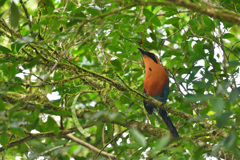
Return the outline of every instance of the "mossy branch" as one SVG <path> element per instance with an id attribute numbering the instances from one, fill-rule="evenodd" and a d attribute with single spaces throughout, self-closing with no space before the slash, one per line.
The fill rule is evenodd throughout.
<path id="1" fill-rule="evenodd" d="M 153 126 L 149 124 L 144 123 L 133 120 L 126 119 L 124 116 L 117 113 L 110 112 L 106 111 L 100 111 L 88 109 L 76 109 L 76 116 L 79 118 L 84 118 L 84 116 L 92 117 L 93 114 L 97 114 L 99 113 L 101 114 L 100 118 L 96 119 L 92 119 L 92 121 L 101 121 L 104 123 L 111 123 L 115 124 L 120 125 L 127 128 L 133 128 L 138 130 L 145 134 L 149 135 L 156 137 L 160 137 L 168 132 L 164 129 Z M 45 108 L 41 108 L 41 112 L 44 113 L 55 115 L 59 115 L 60 112 L 57 111 L 65 111 L 60 113 L 60 115 L 64 117 L 72 117 L 71 108 L 65 108 L 57 106 L 51 103 L 46 100 L 45 102 L 42 101 L 38 98 L 36 98 L 35 101 L 28 102 L 28 103 L 24 108 L 20 108 L 17 110 L 28 110 L 33 111 L 38 109 L 37 105 L 38 106 L 42 106 Z M 0 92 L 1 97 L 2 96 L 6 99 L 11 99 L 13 103 L 14 102 L 18 102 L 16 101 L 20 100 L 16 97 L 22 98 L 23 96 L 22 94 L 11 92 L 6 93 L 8 94 L 4 94 Z M 116 114 L 116 118 L 110 118 L 112 114 Z M 13 97 L 15 98 L 13 100 L 12 96 Z"/>
<path id="2" fill-rule="evenodd" d="M 138 1 L 139 5 L 145 6 L 147 5 L 151 5 L 158 6 L 156 5 L 165 6 L 177 6 L 186 8 L 191 10 L 194 12 L 200 13 L 211 17 L 217 19 L 221 20 L 221 21 L 235 24 L 240 25 L 240 14 L 234 12 L 229 10 L 218 8 L 220 7 L 215 7 L 208 4 L 202 3 L 195 3 L 190 1 L 182 0 L 168 0 L 168 2 L 164 2 L 146 1 Z"/>

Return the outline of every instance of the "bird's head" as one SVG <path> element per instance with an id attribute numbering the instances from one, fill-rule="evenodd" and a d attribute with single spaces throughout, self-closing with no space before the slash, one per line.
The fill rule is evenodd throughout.
<path id="1" fill-rule="evenodd" d="M 143 57 L 145 65 L 146 71 L 147 73 L 151 73 L 153 71 L 154 72 L 158 72 L 159 69 L 158 69 L 161 65 L 155 54 L 142 50 L 144 49 L 138 48 L 143 55 Z M 150 70 L 151 72 L 149 72 Z"/>
<path id="2" fill-rule="evenodd" d="M 143 50 L 144 49 L 138 48 L 143 55 L 144 59 L 144 61 L 149 61 L 153 60 L 154 62 L 158 64 L 159 62 L 157 58 L 154 54 Z"/>

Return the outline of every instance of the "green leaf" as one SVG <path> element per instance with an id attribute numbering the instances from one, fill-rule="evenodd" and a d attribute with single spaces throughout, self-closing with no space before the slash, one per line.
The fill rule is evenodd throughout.
<path id="1" fill-rule="evenodd" d="M 7 0 L 1 0 L 0 3 L 0 7 L 4 5 Z"/>
<path id="2" fill-rule="evenodd" d="M 10 53 L 13 52 L 9 49 L 1 45 L 0 46 L 0 50 L 4 53 Z"/>
<path id="3" fill-rule="evenodd" d="M 179 51 L 175 50 L 167 50 L 163 55 L 161 58 L 167 57 L 171 57 L 173 55 L 178 56 L 176 57 L 183 56 L 183 53 Z"/>
<path id="4" fill-rule="evenodd" d="M 18 7 L 13 0 L 10 7 L 11 12 L 10 15 L 10 22 L 12 26 L 12 27 L 16 28 L 18 26 L 19 22 L 20 14 L 18 8 Z"/>
<path id="5" fill-rule="evenodd" d="M 161 26 L 161 23 L 157 16 L 150 11 L 146 9 L 143 9 L 143 13 L 147 20 L 151 22 L 155 25 L 157 26 Z"/>
<path id="6" fill-rule="evenodd" d="M 191 68 L 192 72 L 190 75 L 189 79 L 187 81 L 188 84 L 192 82 L 197 78 L 196 75 L 202 67 L 203 66 L 195 66 L 197 67 L 193 67 L 192 70 Z"/>
<path id="7" fill-rule="evenodd" d="M 167 11 L 166 13 L 165 11 L 165 16 L 168 17 L 170 17 L 174 15 L 178 14 L 178 12 L 171 11 Z"/>
<path id="8" fill-rule="evenodd" d="M 204 55 L 204 51 L 202 43 L 198 42 L 199 43 L 196 43 L 193 47 L 194 50 L 197 55 Z"/>
<path id="9" fill-rule="evenodd" d="M 144 136 L 137 130 L 136 130 L 132 128 L 129 130 L 130 134 L 134 140 L 135 142 L 143 147 L 144 147 L 148 144 L 147 143 Z"/>
<path id="10" fill-rule="evenodd" d="M 18 63 L 17 62 L 13 62 L 13 65 L 12 66 L 8 68 L 8 77 L 12 80 L 13 80 L 15 76 L 18 72 L 18 68 L 17 67 Z"/>
<path id="11" fill-rule="evenodd" d="M 229 117 L 233 114 L 230 112 L 224 112 L 221 116 L 217 117 L 217 127 L 222 128 L 223 127 L 228 123 L 229 119 Z"/>
<path id="12" fill-rule="evenodd" d="M 127 92 L 123 92 L 123 94 L 120 98 L 120 102 L 123 104 L 128 104 L 132 101 L 128 98 L 131 98 L 131 95 Z M 123 97 L 123 95 L 124 95 L 124 96 Z"/>
<path id="13" fill-rule="evenodd" d="M 207 31 L 214 31 L 215 25 L 211 19 L 207 16 L 204 15 L 203 17 L 204 27 Z"/>
<path id="14" fill-rule="evenodd" d="M 232 132 L 227 136 L 229 137 L 226 137 L 223 141 L 224 147 L 227 147 L 225 148 L 230 149 L 236 141 L 236 136 L 234 132 Z"/>
<path id="15" fill-rule="evenodd" d="M 3 71 L 4 75 L 7 76 L 8 74 L 8 66 L 5 64 L 3 64 L 0 66 L 2 71 Z"/>
<path id="16" fill-rule="evenodd" d="M 238 60 L 234 61 L 229 61 L 229 65 L 232 66 L 239 66 L 240 65 L 240 61 L 236 61 Z"/>
<path id="17" fill-rule="evenodd" d="M 45 2 L 44 5 L 46 7 L 48 7 L 46 9 L 48 12 L 49 13 L 51 14 L 51 12 L 52 14 L 55 7 L 53 4 L 52 0 L 42 0 Z"/>
<path id="18" fill-rule="evenodd" d="M 98 11 L 97 9 L 90 7 L 92 8 L 88 8 L 87 11 L 89 13 L 93 16 L 96 16 L 100 15 L 99 9 Z"/>
<path id="19" fill-rule="evenodd" d="M 25 43 L 17 43 L 16 46 L 16 51 L 19 52 L 20 52 L 22 48 L 23 48 L 27 45 L 29 44 Z"/>
<path id="20" fill-rule="evenodd" d="M 110 50 L 114 52 L 120 51 L 124 51 L 123 50 L 120 46 L 114 44 L 110 44 L 109 47 Z"/>
<path id="21" fill-rule="evenodd" d="M 29 63 L 23 65 L 24 68 L 31 68 L 38 64 L 39 60 L 40 60 L 40 56 L 38 56 L 34 57 Z"/>
<path id="22" fill-rule="evenodd" d="M 111 63 L 115 68 L 116 70 L 120 70 L 121 71 L 122 70 L 122 66 L 120 61 L 117 59 L 113 60 L 112 59 Z"/>
<path id="23" fill-rule="evenodd" d="M 22 137 L 26 136 L 23 130 L 23 129 L 18 126 L 16 126 L 12 124 L 10 126 L 10 131 L 13 133 L 18 135 Z"/>
<path id="24" fill-rule="evenodd" d="M 77 18 L 86 18 L 86 16 L 83 12 L 82 8 L 81 7 L 77 8 L 74 12 L 73 10 L 72 15 L 73 16 Z M 82 20 L 77 20 L 80 21 Z"/>
<path id="25" fill-rule="evenodd" d="M 5 106 L 2 99 L 0 99 L 0 111 L 5 111 Z"/>
<path id="26" fill-rule="evenodd" d="M 153 41 L 156 41 L 157 39 L 156 35 L 154 34 L 156 33 L 150 33 L 150 37 L 151 37 Z"/>
<path id="27" fill-rule="evenodd" d="M 169 142 L 170 138 L 170 136 L 164 136 L 164 137 L 156 141 L 156 142 L 153 147 L 153 150 L 159 152 L 160 151 L 165 147 L 166 147 Z"/>
<path id="28" fill-rule="evenodd" d="M 209 95 L 199 94 L 195 95 L 191 94 L 193 95 L 189 94 L 187 95 L 186 96 L 186 100 L 190 102 L 202 101 L 206 101 L 212 99 L 213 97 L 213 95 L 207 94 Z"/>
<path id="29" fill-rule="evenodd" d="M 174 18 L 170 18 L 165 21 L 165 24 L 170 24 L 179 23 L 177 22 L 181 19 L 178 17 L 172 17 Z"/>
<path id="30" fill-rule="evenodd" d="M 214 112 L 215 112 L 217 116 L 220 116 L 223 112 L 224 106 L 225 108 L 225 103 L 223 99 L 220 97 L 217 98 L 213 101 L 212 108 Z"/>
<path id="31" fill-rule="evenodd" d="M 199 21 L 195 19 L 191 19 L 189 22 L 189 26 L 190 25 L 192 30 L 195 32 L 197 31 L 199 23 Z"/>
<path id="32" fill-rule="evenodd" d="M 74 11 L 77 6 L 75 6 L 77 5 L 72 2 L 68 2 L 70 3 L 67 3 L 66 10 L 69 11 Z"/>
<path id="33" fill-rule="evenodd" d="M 141 148 L 140 150 L 137 150 L 136 153 L 135 151 L 133 155 L 132 153 L 131 160 L 133 160 L 141 159 L 141 154 L 142 156 L 143 150 Z"/>
<path id="34" fill-rule="evenodd" d="M 157 6 L 153 8 L 152 13 L 155 14 L 159 13 L 159 11 L 160 11 L 162 7 L 161 6 Z"/>
<path id="35" fill-rule="evenodd" d="M 151 43 L 145 39 L 143 39 L 143 47 L 146 48 L 157 49 L 157 46 L 152 43 Z"/>
<path id="36" fill-rule="evenodd" d="M 178 17 L 172 17 L 174 18 L 167 19 L 164 24 L 172 24 L 174 27 L 179 28 L 179 22 L 180 18 Z"/>
<path id="37" fill-rule="evenodd" d="M 0 14 L 0 18 L 2 18 L 2 17 L 4 13 L 5 12 L 1 13 Z M 0 36 L 2 34 L 0 31 Z M 0 3 L 1 3 L 1 2 L 0 1 Z"/>
<path id="38" fill-rule="evenodd" d="M 8 135 L 6 131 L 3 131 L 1 134 L 0 138 L 0 142 L 2 146 L 5 150 L 7 149 L 8 141 Z"/>
<path id="39" fill-rule="evenodd" d="M 49 130 L 54 132 L 54 134 L 58 135 L 60 130 L 55 120 L 50 116 L 49 115 L 46 123 L 47 127 Z"/>
<path id="40" fill-rule="evenodd" d="M 172 7 L 168 6 L 166 7 L 162 7 L 163 12 L 164 11 L 168 11 L 177 12 L 179 11 L 175 8 L 177 7 Z"/>
<path id="41" fill-rule="evenodd" d="M 77 100 L 80 95 L 80 92 L 74 99 L 71 107 L 72 115 L 74 123 L 79 131 L 80 133 L 84 135 L 84 137 L 88 137 L 91 135 L 83 129 L 81 125 L 78 121 L 78 119 L 76 113 L 76 108 L 75 108 Z"/>
<path id="42" fill-rule="evenodd" d="M 75 10 L 71 11 L 71 17 L 76 17 L 71 19 L 70 20 L 67 24 L 67 27 L 69 27 L 73 25 L 78 24 L 78 23 L 83 21 L 86 17 L 87 16 L 83 13 L 83 9 L 84 8 L 80 7 Z"/>
<path id="43" fill-rule="evenodd" d="M 240 13 L 240 4 L 237 4 L 236 7 L 237 12 Z"/>
<path id="44" fill-rule="evenodd" d="M 225 33 L 222 37 L 223 39 L 227 39 L 235 37 L 233 34 L 229 33 Z"/>
<path id="45" fill-rule="evenodd" d="M 238 98 L 239 100 L 240 94 L 240 88 L 234 88 L 231 92 L 229 98 L 229 102 L 233 102 L 237 100 Z"/>

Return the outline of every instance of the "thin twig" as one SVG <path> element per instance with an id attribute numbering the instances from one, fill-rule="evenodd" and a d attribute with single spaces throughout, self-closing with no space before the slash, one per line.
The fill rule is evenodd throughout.
<path id="1" fill-rule="evenodd" d="M 26 17 L 28 21 L 29 26 L 30 30 L 32 27 L 32 23 L 29 16 L 28 12 L 22 0 L 20 0 L 20 2 L 22 6 L 25 13 Z M 31 35 L 33 36 L 33 31 L 31 31 Z"/>
<path id="2" fill-rule="evenodd" d="M 121 136 L 124 132 L 128 131 L 130 129 L 125 129 L 125 130 L 120 133 L 118 133 L 117 136 L 116 134 L 114 138 L 113 138 L 105 145 L 104 146 L 102 149 L 101 151 L 100 149 L 100 151 L 97 155 L 94 160 L 97 160 L 98 156 L 103 152 L 105 151 L 103 150 L 117 138 Z"/>
<path id="3" fill-rule="evenodd" d="M 41 84 L 34 85 L 32 85 L 20 83 L 18 84 L 29 87 L 42 87 L 46 85 L 54 85 L 61 84 L 72 81 L 73 80 L 81 77 L 88 76 L 90 75 L 88 74 L 79 74 L 76 76 L 72 77 L 63 79 L 63 80 L 56 81 L 50 82 L 45 82 L 40 85 Z"/>
<path id="4" fill-rule="evenodd" d="M 181 10 L 180 12 L 179 10 L 177 14 L 182 13 L 186 13 L 191 11 L 188 10 Z M 157 16 L 165 16 L 166 14 L 166 12 L 161 13 L 155 15 Z"/>

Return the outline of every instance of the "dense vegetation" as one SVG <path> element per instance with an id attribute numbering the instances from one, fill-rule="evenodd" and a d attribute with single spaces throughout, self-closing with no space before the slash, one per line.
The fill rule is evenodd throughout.
<path id="1" fill-rule="evenodd" d="M 240 145 L 240 70 L 240 29 L 240 0 L 163 0 L 155 1 L 121 0 L 117 1 L 103 0 L 72 0 L 68 1 L 50 0 L 21 0 L 17 1 L 1 0 L 0 7 L 0 139 L 2 159 L 13 159 L 17 157 L 25 159 L 105 159 L 206 159 L 206 157 L 214 157 L 226 159 L 239 159 Z M 144 66 L 138 47 L 154 53 L 158 56 L 170 76 L 170 92 L 168 102 L 164 105 L 150 97 L 143 94 Z M 156 104 L 161 108 L 167 110 L 180 135 L 179 139 L 172 139 L 164 123 L 156 121 L 155 117 L 147 115 L 142 103 L 143 99 Z"/>

